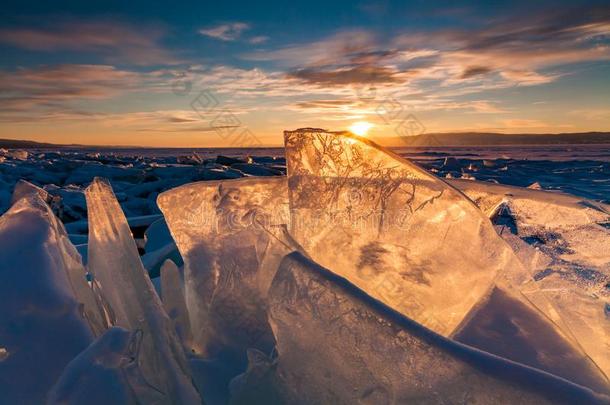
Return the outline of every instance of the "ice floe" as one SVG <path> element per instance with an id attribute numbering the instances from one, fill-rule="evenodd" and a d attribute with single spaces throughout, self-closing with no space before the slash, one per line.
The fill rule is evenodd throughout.
<path id="1" fill-rule="evenodd" d="M 206 155 L 202 152 L 153 156 L 128 156 L 100 151 L 0 151 L 0 240 L 3 308 L 0 312 L 0 403 L 93 403 L 440 403 L 609 403 L 610 273 L 610 210 L 607 204 L 555 192 L 549 178 L 519 180 L 525 188 L 496 184 L 527 170 L 513 157 L 479 160 L 430 152 L 429 171 L 365 139 L 349 134 L 308 129 L 286 132 L 286 157 Z M 595 184 L 606 184 L 596 177 L 605 163 L 565 163 L 570 177 L 576 171 L 591 172 Z"/>

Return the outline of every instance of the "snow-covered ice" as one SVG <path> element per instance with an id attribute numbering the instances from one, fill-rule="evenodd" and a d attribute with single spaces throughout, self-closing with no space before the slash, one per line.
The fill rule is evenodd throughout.
<path id="1" fill-rule="evenodd" d="M 0 346 L 3 350 L 3 358 L 0 362 L 0 402 L 11 404 L 29 404 L 44 403 L 45 396 L 69 361 L 90 344 L 94 337 L 92 324 L 96 324 L 95 315 L 79 297 L 87 299 L 85 272 L 78 255 L 68 240 L 62 225 L 56 221 L 50 209 L 36 192 L 18 200 L 0 219 L 0 295 L 2 302 L 0 309 Z M 87 314 L 92 315 L 90 325 Z"/>
<path id="2" fill-rule="evenodd" d="M 503 213 L 514 222 L 514 226 L 501 226 L 499 232 L 516 251 L 532 275 L 531 279 L 520 288 L 523 294 L 563 331 L 564 335 L 577 347 L 581 348 L 603 373 L 608 384 L 610 373 L 610 319 L 607 308 L 610 302 L 610 231 L 604 224 L 610 222 L 610 205 L 563 194 L 552 194 L 547 192 L 500 185 L 454 181 L 454 185 L 462 190 L 493 219 Z"/>

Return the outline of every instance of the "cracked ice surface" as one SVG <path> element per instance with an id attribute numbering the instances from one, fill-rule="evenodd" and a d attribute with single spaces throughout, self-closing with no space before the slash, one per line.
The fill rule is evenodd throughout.
<path id="1" fill-rule="evenodd" d="M 490 292 L 497 274 L 508 269 L 515 274 L 523 275 L 524 269 L 511 250 L 497 235 L 488 218 L 463 194 L 428 172 L 367 140 L 348 133 L 331 133 L 313 129 L 285 131 L 285 137 L 291 217 L 291 233 L 313 260 L 347 278 L 368 293 L 424 325 L 445 336 L 451 335 L 474 307 Z"/>
<path id="2" fill-rule="evenodd" d="M 94 316 L 87 304 L 89 298 L 84 269 L 77 252 L 70 243 L 63 227 L 37 192 L 22 196 L 0 219 L 0 295 L 2 302 L 0 309 L 0 347 L 4 350 L 0 362 L 0 403 L 44 403 L 46 393 L 53 384 L 69 361 L 88 345 L 93 339 L 92 329 L 98 326 L 89 323 Z"/>
<path id="3" fill-rule="evenodd" d="M 220 351 L 228 351 L 244 361 L 245 351 L 249 346 L 269 351 L 273 342 L 266 315 L 266 294 L 281 258 L 293 249 L 285 225 L 288 220 L 287 192 L 284 178 L 248 178 L 218 182 L 202 182 L 185 185 L 161 194 L 158 202 L 185 263 L 184 271 L 186 300 L 191 318 L 193 336 L 196 350 L 214 356 Z"/>
<path id="4" fill-rule="evenodd" d="M 581 347 L 605 374 L 606 384 L 610 384 L 610 283 L 610 230 L 603 225 L 610 222 L 610 206 L 564 194 L 524 189 L 516 187 L 459 181 L 451 181 L 493 218 L 501 210 L 508 211 L 514 222 L 513 229 L 502 229 L 501 234 L 514 248 L 533 276 L 532 280 L 521 287 L 523 293 L 545 314 L 550 318 L 577 347 Z"/>
<path id="5" fill-rule="evenodd" d="M 258 400 L 262 403 L 272 400 L 276 403 L 335 403 L 346 404 L 365 403 L 376 404 L 399 403 L 517 403 L 521 404 L 564 403 L 603 403 L 608 399 L 567 381 L 470 348 L 433 333 L 374 299 L 344 279 L 317 265 L 298 253 L 293 253 L 283 260 L 269 292 L 270 320 L 277 342 L 277 364 L 259 359 L 251 352 L 249 371 L 233 383 L 233 402 L 238 403 Z"/>
<path id="6" fill-rule="evenodd" d="M 200 404 L 199 396 L 192 384 L 186 359 L 172 323 L 165 312 L 149 277 L 140 260 L 135 242 L 132 236 L 126 219 L 107 181 L 96 178 L 86 190 L 89 225 L 89 240 L 88 267 L 97 282 L 113 316 L 113 324 L 141 334 L 142 338 L 139 354 L 139 363 L 143 377 L 147 383 L 163 394 L 163 403 Z"/>

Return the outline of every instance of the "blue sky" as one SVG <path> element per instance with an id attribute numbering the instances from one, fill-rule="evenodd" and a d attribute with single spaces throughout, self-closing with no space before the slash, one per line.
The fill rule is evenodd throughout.
<path id="1" fill-rule="evenodd" d="M 172 146 L 241 146 L 238 134 L 246 130 L 265 145 L 281 144 L 283 130 L 307 126 L 342 130 L 359 121 L 371 122 L 373 138 L 395 136 L 409 119 L 418 123 L 416 131 L 439 132 L 464 131 L 545 133 L 610 130 L 610 4 L 606 2 L 463 2 L 335 2 L 64 2 L 8 2 L 0 12 L 0 95 L 3 105 L 0 115 L 0 137 L 67 143 Z M 214 100 L 208 107 L 198 104 L 202 99 Z"/>

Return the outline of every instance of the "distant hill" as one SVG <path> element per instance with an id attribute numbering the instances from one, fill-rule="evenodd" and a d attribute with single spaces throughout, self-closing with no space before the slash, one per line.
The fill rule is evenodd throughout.
<path id="1" fill-rule="evenodd" d="M 400 136 L 379 137 L 371 138 L 382 145 L 397 147 L 404 146 L 478 146 L 511 145 L 549 145 L 572 144 L 610 144 L 610 132 L 563 133 L 555 134 L 513 134 L 466 132 L 455 132 L 453 133 L 430 133 L 414 136 L 398 137 Z M 148 148 L 145 146 L 106 146 L 73 144 L 69 145 L 61 144 L 43 143 L 27 140 L 0 139 L 0 148 L 21 149 L 86 148 L 114 149 L 129 148 Z"/>
<path id="2" fill-rule="evenodd" d="M 27 140 L 0 139 L 0 148 L 19 149 L 44 148 L 57 148 L 66 147 L 66 145 L 60 145 L 48 143 L 43 143 Z"/>
<path id="3" fill-rule="evenodd" d="M 429 133 L 415 136 L 375 138 L 375 141 L 388 146 L 483 146 L 506 145 L 544 145 L 567 144 L 610 144 L 610 132 L 563 133 L 555 134 L 512 134 L 490 133 L 466 132 L 457 132 L 455 133 Z"/>

